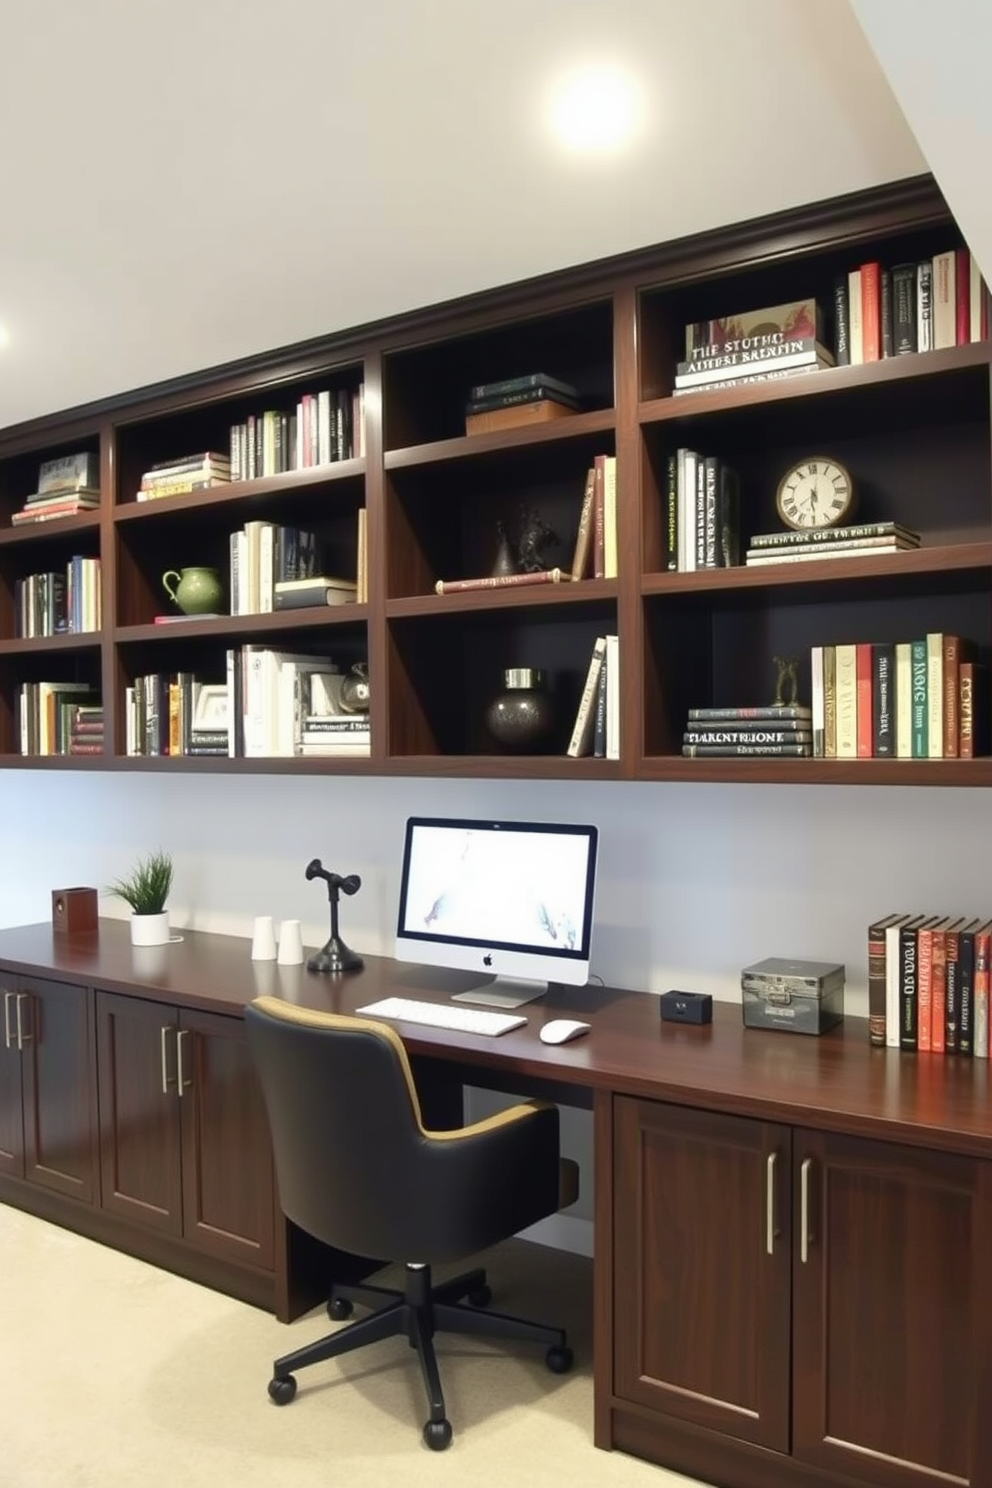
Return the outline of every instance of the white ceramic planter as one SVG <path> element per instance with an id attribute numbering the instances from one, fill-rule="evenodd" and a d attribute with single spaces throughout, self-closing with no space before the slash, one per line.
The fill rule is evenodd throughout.
<path id="1" fill-rule="evenodd" d="M 131 942 L 133 946 L 155 946 L 167 944 L 170 938 L 169 918 L 167 910 L 157 914 L 131 914 Z"/>

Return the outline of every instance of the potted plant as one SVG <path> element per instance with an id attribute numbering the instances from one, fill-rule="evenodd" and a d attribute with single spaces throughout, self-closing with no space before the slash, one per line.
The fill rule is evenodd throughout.
<path id="1" fill-rule="evenodd" d="M 170 932 L 166 905 L 173 878 L 173 866 L 171 856 L 163 851 L 157 851 L 137 863 L 130 876 L 118 880 L 110 886 L 109 892 L 125 901 L 131 908 L 131 941 L 134 946 L 162 945 L 168 943 Z"/>

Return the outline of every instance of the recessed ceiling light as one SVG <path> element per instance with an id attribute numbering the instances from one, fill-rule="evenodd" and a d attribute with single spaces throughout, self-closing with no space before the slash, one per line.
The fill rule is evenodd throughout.
<path id="1" fill-rule="evenodd" d="M 571 151 L 593 154 L 614 152 L 629 140 L 637 127 L 639 110 L 637 89 L 631 77 L 618 68 L 604 65 L 591 65 L 572 72 L 561 80 L 554 90 L 551 103 L 551 125 L 559 141 Z"/>

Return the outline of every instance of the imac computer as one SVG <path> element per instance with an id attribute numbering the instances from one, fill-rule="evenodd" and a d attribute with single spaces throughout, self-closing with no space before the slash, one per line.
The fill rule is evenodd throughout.
<path id="1" fill-rule="evenodd" d="M 592 930 L 598 833 L 595 826 L 503 821 L 412 817 L 407 821 L 400 890 L 396 950 L 397 959 L 479 973 L 479 986 L 454 994 L 454 1000 L 500 1007 L 517 1007 L 542 995 L 551 981 L 583 986 L 588 980 Z"/>

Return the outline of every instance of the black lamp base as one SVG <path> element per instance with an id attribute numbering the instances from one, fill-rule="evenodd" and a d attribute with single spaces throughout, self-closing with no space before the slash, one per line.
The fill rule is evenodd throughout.
<path id="1" fill-rule="evenodd" d="M 362 969 L 364 962 L 360 955 L 350 950 L 337 935 L 332 935 L 323 948 L 307 961 L 307 969 L 312 972 L 321 973 L 340 973 Z"/>

